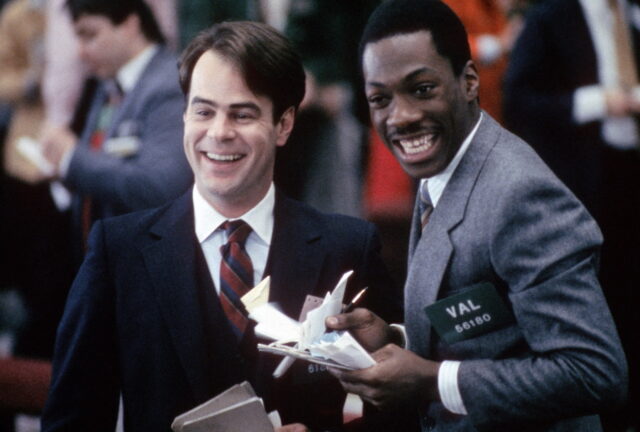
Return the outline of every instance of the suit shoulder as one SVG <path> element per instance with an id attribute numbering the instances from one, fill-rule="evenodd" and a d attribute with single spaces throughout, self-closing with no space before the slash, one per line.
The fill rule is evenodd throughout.
<path id="1" fill-rule="evenodd" d="M 140 83 L 145 91 L 144 93 L 150 97 L 157 95 L 165 98 L 167 93 L 182 95 L 182 92 L 180 88 L 178 75 L 177 60 L 173 54 L 164 47 L 160 47 L 159 50 L 150 61 L 141 78 Z"/>
<path id="2" fill-rule="evenodd" d="M 510 213 L 516 213 L 525 209 L 531 209 L 549 215 L 554 211 L 568 219 L 572 214 L 575 228 L 580 223 L 586 231 L 598 238 L 600 230 L 584 205 L 566 185 L 558 178 L 538 155 L 533 148 L 520 138 L 505 129 L 501 129 L 497 141 L 489 153 L 476 184 L 474 196 L 491 215 L 492 220 L 504 220 L 501 216 L 506 209 Z"/>
<path id="3" fill-rule="evenodd" d="M 304 203 L 284 196 L 278 197 L 283 201 L 289 212 L 296 215 L 302 219 L 305 225 L 313 226 L 322 231 L 322 233 L 337 237 L 346 240 L 369 235 L 376 231 L 375 226 L 370 222 L 351 216 L 339 214 L 322 212 Z"/>
<path id="4" fill-rule="evenodd" d="M 141 233 L 146 233 L 174 204 L 174 200 L 161 206 L 132 212 L 116 216 L 106 218 L 101 221 L 105 232 L 109 234 L 110 237 L 115 238 L 132 239 Z"/>
<path id="5" fill-rule="evenodd" d="M 488 170 L 483 170 L 503 180 L 494 186 L 498 187 L 502 184 L 508 184 L 509 181 L 516 182 L 526 182 L 536 178 L 554 183 L 561 184 L 560 180 L 556 176 L 531 146 L 521 138 L 506 129 L 501 128 L 495 145 L 490 152 L 486 162 Z"/>

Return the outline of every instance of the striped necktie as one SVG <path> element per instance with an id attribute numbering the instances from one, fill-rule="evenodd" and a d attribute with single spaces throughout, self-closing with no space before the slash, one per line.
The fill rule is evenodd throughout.
<path id="1" fill-rule="evenodd" d="M 422 231 L 429 221 L 432 212 L 434 208 L 428 191 L 427 184 L 425 180 L 420 188 L 419 195 L 419 207 L 421 222 Z"/>
<path id="2" fill-rule="evenodd" d="M 237 337 L 241 340 L 249 322 L 246 310 L 240 298 L 253 288 L 253 266 L 250 258 L 245 249 L 245 242 L 252 230 L 248 224 L 241 220 L 223 222 L 221 228 L 227 233 L 228 242 L 220 247 L 222 258 L 220 268 L 220 300 L 224 311 L 232 324 Z"/>

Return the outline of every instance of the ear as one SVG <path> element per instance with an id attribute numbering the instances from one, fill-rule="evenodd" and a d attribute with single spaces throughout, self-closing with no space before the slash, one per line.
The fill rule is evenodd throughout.
<path id="1" fill-rule="evenodd" d="M 276 144 L 278 146 L 284 146 L 288 139 L 290 135 L 294 125 L 295 121 L 295 116 L 296 110 L 292 105 L 284 112 L 278 121 L 276 125 L 276 135 L 277 133 Z"/>
<path id="2" fill-rule="evenodd" d="M 462 72 L 461 77 L 463 88 L 463 90 L 467 100 L 470 102 L 478 98 L 478 93 L 480 82 L 478 73 L 477 68 L 475 64 L 471 59 L 465 65 Z"/>

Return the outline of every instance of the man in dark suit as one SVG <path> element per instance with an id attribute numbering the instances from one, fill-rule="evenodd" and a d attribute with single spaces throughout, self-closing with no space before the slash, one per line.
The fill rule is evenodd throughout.
<path id="1" fill-rule="evenodd" d="M 43 140 L 45 154 L 55 168 L 52 180 L 60 180 L 73 196 L 72 206 L 74 229 L 78 244 L 84 243 L 92 221 L 102 218 L 160 205 L 182 194 L 192 182 L 192 176 L 180 145 L 183 128 L 179 119 L 185 103 L 177 81 L 176 58 L 163 44 L 164 39 L 150 10 L 143 0 L 68 0 L 66 5 L 72 17 L 79 44 L 80 56 L 93 75 L 98 78 L 98 87 L 88 96 L 86 119 L 78 137 L 66 127 L 48 131 Z"/>
<path id="2" fill-rule="evenodd" d="M 335 371 L 345 389 L 380 407 L 416 407 L 423 430 L 450 431 L 599 431 L 598 412 L 624 399 L 627 369 L 617 333 L 597 280 L 598 253 L 602 240 L 599 228 L 579 201 L 554 175 L 527 144 L 504 129 L 478 107 L 479 80 L 462 23 L 443 2 L 418 0 L 390 0 L 379 7 L 370 19 L 361 41 L 362 64 L 371 117 L 376 129 L 407 173 L 422 181 L 411 228 L 408 275 L 405 287 L 406 350 L 401 329 L 390 327 L 372 313 L 362 309 L 327 319 L 331 328 L 350 328 L 372 352 L 379 364 L 361 371 Z"/>
<path id="3" fill-rule="evenodd" d="M 372 225 L 350 217 L 320 213 L 277 192 L 272 181 L 276 148 L 285 144 L 294 124 L 296 111 L 304 94 L 304 72 L 300 61 L 285 38 L 266 25 L 247 22 L 220 23 L 198 36 L 184 51 L 180 65 L 180 81 L 186 97 L 184 149 L 195 176 L 195 188 L 164 207 L 96 222 L 91 234 L 88 254 L 75 280 L 58 333 L 51 392 L 43 418 L 43 431 L 72 430 L 113 430 L 118 409 L 118 395 L 122 394 L 125 431 L 167 431 L 175 416 L 211 398 L 233 384 L 248 379 L 263 399 L 268 410 L 277 409 L 285 423 L 299 422 L 318 430 L 340 429 L 345 395 L 337 381 L 324 370 L 299 361 L 278 381 L 271 376 L 281 358 L 257 353 L 251 324 L 243 320 L 243 310 L 230 291 L 225 250 L 229 236 L 223 228 L 226 221 L 243 221 L 241 229 L 249 233 L 243 245 L 236 249 L 247 254 L 237 261 L 250 262 L 253 269 L 234 273 L 240 280 L 249 272 L 256 281 L 271 275 L 270 301 L 278 303 L 286 314 L 297 320 L 307 295 L 324 296 L 348 269 L 355 271 L 348 287 L 347 299 L 363 286 L 369 286 L 365 299 L 377 310 L 393 319 L 401 308 L 400 294 L 394 291 L 378 254 L 379 240 Z"/>
<path id="4" fill-rule="evenodd" d="M 640 6 L 637 1 L 579 0 L 555 0 L 542 3 L 528 14 L 524 30 L 513 51 L 505 82 L 505 120 L 509 128 L 529 142 L 551 168 L 584 202 L 602 228 L 604 239 L 601 263 L 600 280 L 619 332 L 630 366 L 640 363 L 640 347 L 637 342 L 640 319 L 636 309 L 640 299 L 638 288 L 640 284 L 640 226 L 640 131 L 637 120 L 640 109 L 637 78 L 640 62 Z M 615 423 L 623 423 L 619 430 L 640 425 L 640 370 L 633 366 L 630 370 L 630 396 L 625 412 L 611 416 Z M 620 34 L 629 36 L 630 47 L 618 40 Z M 627 68 L 635 75 L 635 81 L 626 82 Z M 623 22 L 616 23 L 619 10 Z"/>

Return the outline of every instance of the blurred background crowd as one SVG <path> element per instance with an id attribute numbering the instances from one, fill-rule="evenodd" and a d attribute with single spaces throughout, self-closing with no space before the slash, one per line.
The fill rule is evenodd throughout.
<path id="1" fill-rule="evenodd" d="M 637 127 L 640 99 L 637 68 L 640 63 L 640 4 L 633 0 L 444 0 L 464 21 L 481 80 L 480 106 L 492 116 L 527 141 L 585 204 L 600 223 L 605 239 L 601 263 L 601 281 L 622 338 L 630 365 L 631 391 L 627 407 L 605 416 L 606 431 L 638 431 L 638 378 L 637 307 L 640 284 L 640 140 Z M 55 183 L 42 178 L 37 168 L 17 150 L 21 136 L 39 140 L 62 128 L 81 134 L 94 81 L 79 52 L 77 38 L 63 0 L 0 0 L 0 248 L 0 432 L 38 431 L 37 417 L 46 396 L 56 326 L 63 310 L 66 294 L 83 253 L 74 244 L 75 219 Z M 383 239 L 383 257 L 397 282 L 404 282 L 408 236 L 416 185 L 400 168 L 370 127 L 359 71 L 357 51 L 360 34 L 369 15 L 381 0 L 147 0 L 170 49 L 177 55 L 193 36 L 213 23 L 226 20 L 260 20 L 275 27 L 291 39 L 301 55 L 308 73 L 307 94 L 288 145 L 279 149 L 274 182 L 289 195 L 323 210 L 361 217 L 377 223 Z M 625 71 L 622 59 L 630 61 Z"/>

